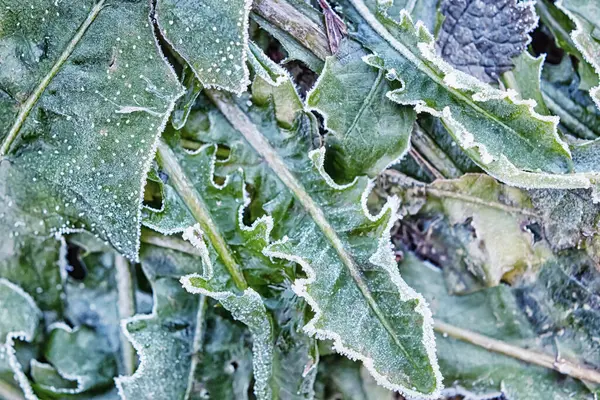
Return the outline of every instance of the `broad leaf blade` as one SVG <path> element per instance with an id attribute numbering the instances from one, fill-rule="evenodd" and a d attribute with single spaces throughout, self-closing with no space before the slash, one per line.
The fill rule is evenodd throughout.
<path id="1" fill-rule="evenodd" d="M 249 74 L 246 64 L 246 54 L 248 42 L 248 20 L 252 0 L 205 0 L 201 2 L 185 2 L 170 0 L 158 0 L 156 4 L 156 17 L 163 35 L 180 56 L 188 63 L 203 86 L 220 88 L 240 94 L 244 91 L 249 82 L 248 78 Z"/>
<path id="2" fill-rule="evenodd" d="M 587 92 L 579 89 L 581 80 L 575 72 L 572 61 L 569 57 L 564 57 L 559 65 L 545 65 L 542 74 L 541 89 L 546 104 L 552 113 L 560 117 L 560 127 L 570 134 L 583 139 L 596 139 L 600 134 L 600 112 Z"/>
<path id="3" fill-rule="evenodd" d="M 351 179 L 358 175 L 375 176 L 388 166 L 396 162 L 408 151 L 409 139 L 416 116 L 411 107 L 395 105 L 386 98 L 386 93 L 393 89 L 393 83 L 389 81 L 384 72 L 363 61 L 368 54 L 361 45 L 351 40 L 344 40 L 336 55 L 327 58 L 324 69 L 315 85 L 308 94 L 306 102 L 309 109 L 319 112 L 324 118 L 325 128 L 332 134 L 327 143 L 336 151 L 340 151 L 342 165 L 338 166 L 341 172 Z M 377 63 L 378 59 L 374 57 L 368 62 Z"/>
<path id="4" fill-rule="evenodd" d="M 337 350 L 342 353 L 361 360 L 380 384 L 392 389 L 421 396 L 435 397 L 440 389 L 429 313 L 423 299 L 404 284 L 397 272 L 394 257 L 389 248 L 389 230 L 396 217 L 398 202 L 392 199 L 376 217 L 366 211 L 364 201 L 370 189 L 369 180 L 363 176 L 347 186 L 336 185 L 323 169 L 324 148 L 310 152 L 316 123 L 310 114 L 301 113 L 293 130 L 280 129 L 273 114 L 273 106 L 252 107 L 245 103 L 236 105 L 230 100 L 213 92 L 211 96 L 223 113 L 260 156 L 269 168 L 262 174 L 277 176 L 297 200 L 289 205 L 283 204 L 287 209 L 279 223 L 288 228 L 288 237 L 274 243 L 263 252 L 267 255 L 300 263 L 309 279 L 298 279 L 294 285 L 294 290 L 308 301 L 317 315 L 305 326 L 305 331 L 318 337 L 333 339 Z M 348 319 L 348 310 L 352 310 L 352 317 Z M 233 143 L 239 139 L 232 137 Z"/>
<path id="5" fill-rule="evenodd" d="M 131 259 L 136 259 L 139 242 L 140 203 L 146 174 L 153 156 L 154 147 L 181 89 L 170 67 L 164 63 L 148 17 L 150 10 L 148 3 L 106 0 L 95 4 L 91 1 L 68 3 L 50 1 L 33 4 L 16 1 L 7 2 L 0 12 L 0 50 L 3 67 L 0 73 L 0 88 L 11 101 L 2 103 L 3 157 L 1 164 L 4 185 L 13 188 L 15 201 L 44 221 L 45 231 L 62 232 L 85 229 L 98 233 Z M 37 194 L 36 202 L 17 200 L 23 196 L 23 182 L 35 183 Z M 23 47 L 30 51 L 17 51 Z"/>
<path id="6" fill-rule="evenodd" d="M 20 386 L 24 393 L 27 400 L 38 400 L 32 388 L 15 353 L 15 340 L 19 339 L 28 342 L 32 342 L 38 332 L 38 326 L 42 318 L 42 314 L 32 298 L 20 288 L 7 280 L 2 278 L 0 281 L 0 311 L 1 315 L 0 322 L 0 371 L 3 375 L 8 372 L 10 376 L 14 376 L 16 383 Z"/>

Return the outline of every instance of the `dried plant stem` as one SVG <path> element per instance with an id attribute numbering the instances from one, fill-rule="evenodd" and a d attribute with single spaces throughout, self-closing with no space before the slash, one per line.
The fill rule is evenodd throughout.
<path id="1" fill-rule="evenodd" d="M 426 133 L 419 125 L 415 123 L 411 136 L 411 143 L 414 149 L 416 149 L 420 155 L 428 160 L 444 178 L 459 178 L 463 173 L 448 157 Z"/>
<path id="2" fill-rule="evenodd" d="M 523 361 L 557 371 L 565 375 L 593 383 L 600 384 L 600 372 L 568 361 L 563 359 L 558 359 L 550 355 L 526 349 L 464 329 L 436 320 L 434 323 L 434 329 L 438 332 L 456 339 L 485 348 L 485 349 Z"/>
<path id="3" fill-rule="evenodd" d="M 310 50 L 318 57 L 324 61 L 326 57 L 331 55 L 327 34 L 323 26 L 321 26 L 305 16 L 292 5 L 284 0 L 255 0 L 253 4 L 253 11 L 279 28 L 291 34 L 297 41 Z"/>

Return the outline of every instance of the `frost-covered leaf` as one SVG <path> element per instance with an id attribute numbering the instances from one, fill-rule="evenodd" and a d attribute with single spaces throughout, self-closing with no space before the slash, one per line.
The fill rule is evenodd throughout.
<path id="1" fill-rule="evenodd" d="M 205 295 L 215 299 L 232 314 L 233 318 L 247 325 L 253 337 L 253 372 L 255 380 L 254 387 L 254 393 L 258 400 L 271 399 L 273 395 L 270 383 L 272 376 L 273 351 L 272 340 L 272 328 L 262 299 L 258 293 L 250 288 L 245 290 L 241 296 L 231 292 L 216 292 L 210 287 L 210 283 L 198 276 L 189 275 L 181 279 L 184 287 L 192 293 Z"/>
<path id="2" fill-rule="evenodd" d="M 203 88 L 193 72 L 189 66 L 185 65 L 181 73 L 181 82 L 187 92 L 180 98 L 179 98 L 171 116 L 171 123 L 176 130 L 181 129 L 186 124 L 190 111 Z"/>
<path id="3" fill-rule="evenodd" d="M 247 287 L 246 279 L 259 288 L 266 284 L 262 277 L 269 277 L 271 284 L 276 284 L 286 271 L 283 266 L 275 264 L 260 252 L 266 244 L 265 240 L 272 223 L 269 218 L 260 218 L 250 226 L 246 226 L 243 221 L 244 209 L 249 203 L 242 174 L 238 171 L 224 179 L 222 185 L 215 182 L 219 177 L 214 175 L 217 149 L 216 145 L 205 145 L 192 152 L 186 152 L 175 137 L 170 139 L 173 149 L 162 143 L 159 152 L 159 164 L 168 175 L 165 189 L 170 186 L 176 190 L 179 201 L 171 205 L 174 209 L 185 207 L 193 217 L 195 225 L 183 229 L 183 237 L 191 243 L 200 251 L 203 269 L 201 273 L 187 274 L 180 279 L 188 291 L 214 298 L 237 319 L 246 324 L 252 335 L 252 372 L 254 379 L 254 394 L 261 399 L 267 399 L 282 393 L 310 393 L 310 379 L 307 388 L 302 389 L 302 372 L 308 363 L 316 363 L 309 358 L 310 342 L 300 336 L 294 345 L 281 347 L 273 345 L 283 338 L 284 315 L 278 315 L 273 325 L 262 298 L 254 289 Z M 294 375 L 283 379 L 274 375 L 273 360 L 285 360 L 293 350 L 297 361 Z M 154 228 L 164 232 L 161 216 L 170 205 L 166 204 L 164 210 L 155 212 Z M 230 390 L 225 385 L 217 391 Z M 182 227 L 185 220 L 180 220 L 178 225 Z M 227 161 L 233 161 L 236 157 L 228 157 Z M 265 300 L 272 297 L 267 292 Z"/>
<path id="4" fill-rule="evenodd" d="M 380 384 L 396 390 L 434 398 L 440 389 L 431 328 L 427 307 L 418 294 L 407 287 L 397 273 L 394 257 L 389 248 L 389 230 L 397 215 L 398 199 L 392 199 L 377 216 L 371 215 L 365 208 L 366 197 L 370 191 L 369 180 L 364 176 L 345 186 L 338 186 L 324 170 L 325 148 L 311 151 L 312 141 L 317 125 L 311 114 L 299 113 L 297 122 L 293 130 L 280 129 L 274 116 L 273 106 L 251 106 L 244 102 L 235 104 L 229 99 L 214 92 L 211 95 L 222 112 L 255 150 L 269 169 L 264 173 L 276 175 L 295 197 L 295 203 L 279 205 L 287 210 L 278 223 L 288 227 L 287 236 L 273 243 L 263 252 L 267 255 L 299 263 L 308 275 L 307 279 L 298 279 L 294 284 L 294 291 L 306 299 L 315 312 L 315 317 L 304 327 L 304 331 L 322 339 L 332 339 L 338 352 L 361 360 Z"/>
<path id="5" fill-rule="evenodd" d="M 185 259 L 184 254 L 167 250 L 160 252 L 155 247 L 144 247 L 141 254 L 142 266 L 152 286 L 154 300 L 153 313 L 149 315 L 139 314 L 123 323 L 123 327 L 129 339 L 138 352 L 140 359 L 140 365 L 132 377 L 120 377 L 115 380 L 122 399 L 183 399 L 188 389 L 194 354 L 193 346 L 196 340 L 197 315 L 201 310 L 202 301 L 184 291 L 179 283 L 179 276 L 193 272 L 199 267 Z M 189 262 L 181 262 L 181 258 Z"/>
<path id="6" fill-rule="evenodd" d="M 527 192 L 501 184 L 489 176 L 481 174 L 467 174 L 456 180 L 438 180 L 429 185 L 413 187 L 403 194 L 408 201 L 425 201 L 420 211 L 425 214 L 438 216 L 443 215 L 449 225 L 449 232 L 445 232 L 457 245 L 469 273 L 486 286 L 496 286 L 502 281 L 524 273 L 530 273 L 541 266 L 552 255 L 545 241 L 536 241 L 534 234 L 527 226 L 543 222 L 536 213 Z M 450 272 L 455 266 L 440 259 L 440 265 L 447 266 Z M 391 188 L 391 192 L 395 193 L 397 189 Z"/>
<path id="7" fill-rule="evenodd" d="M 71 383 L 60 387 L 52 387 L 48 381 L 36 382 L 46 393 L 61 394 L 75 394 L 84 392 L 89 390 L 105 388 L 113 384 L 113 380 L 117 372 L 117 362 L 106 339 L 97 332 L 84 326 L 72 329 L 63 324 L 55 324 L 50 332 L 43 351 L 44 357 L 55 369 L 58 375 Z"/>
<path id="8" fill-rule="evenodd" d="M 376 176 L 389 165 L 399 160 L 408 151 L 409 137 L 417 116 L 411 107 L 397 105 L 386 99 L 386 93 L 400 86 L 397 81 L 390 81 L 383 70 L 379 70 L 370 64 L 379 62 L 376 57 L 364 58 L 369 55 L 358 42 L 348 39 L 343 41 L 336 55 L 328 57 L 323 70 L 317 82 L 308 94 L 306 101 L 308 108 L 318 112 L 323 116 L 325 128 L 329 131 L 328 145 L 341 154 L 338 169 L 351 179 L 358 175 Z"/>
<path id="9" fill-rule="evenodd" d="M 590 187 L 597 178 L 595 174 L 570 174 L 572 164 L 567 146 L 558 136 L 556 126 L 558 118 L 542 116 L 532 111 L 533 102 L 519 100 L 514 91 L 499 91 L 454 68 L 435 54 L 433 38 L 422 24 L 414 24 L 406 13 L 402 13 L 400 22 L 395 21 L 385 13 L 386 2 L 379 1 L 379 11 L 374 12 L 361 0 L 345 0 L 345 16 L 360 29 L 356 33 L 355 37 L 382 60 L 386 71 L 396 75 L 403 84 L 403 88 L 389 93 L 389 97 L 398 103 L 414 105 L 418 112 L 427 112 L 442 119 L 452 136 L 475 162 L 493 176 L 509 184 L 524 187 L 558 187 L 563 188 Z"/>
<path id="10" fill-rule="evenodd" d="M 66 267 L 71 271 L 64 283 L 64 317 L 75 326 L 82 326 L 93 328 L 96 334 L 106 341 L 104 350 L 117 354 L 122 354 L 123 348 L 119 309 L 118 269 L 116 262 L 118 255 L 108 246 L 90 234 L 82 233 L 68 236 L 68 243 L 72 257 L 68 261 L 74 264 Z M 135 308 L 138 313 L 149 313 L 152 307 L 150 295 L 133 287 Z M 119 371 L 124 371 L 127 360 L 118 357 Z"/>
<path id="11" fill-rule="evenodd" d="M 512 69 L 513 64 L 512 59 L 522 53 L 531 39 L 528 34 L 537 24 L 537 18 L 532 3 L 520 2 L 516 0 L 442 0 L 440 10 L 445 18 L 437 40 L 437 45 L 443 58 L 456 68 L 473 76 L 485 82 L 496 82 L 502 73 Z"/>
<path id="12" fill-rule="evenodd" d="M 435 32 L 436 28 L 438 28 L 439 19 L 442 15 L 439 11 L 440 0 L 394 0 L 388 10 L 390 16 L 399 16 L 402 9 L 404 9 L 411 15 L 414 20 L 422 21 L 429 30 L 431 32 Z"/>
<path id="13" fill-rule="evenodd" d="M 23 2 L 10 0 L 4 3 L 0 12 L 2 31 L 0 35 L 0 88 L 3 94 L 0 105 L 1 145 L 0 177 L 4 201 L 16 203 L 22 211 L 42 221 L 35 229 L 40 235 L 84 229 L 99 233 L 131 259 L 136 259 L 139 240 L 140 204 L 146 174 L 153 156 L 153 148 L 181 89 L 170 67 L 166 64 L 156 43 L 149 19 L 150 7 L 146 1 L 113 0 L 66 2 Z M 20 231 L 12 227 L 6 230 L 13 233 Z"/>
<path id="14" fill-rule="evenodd" d="M 570 57 L 564 57 L 558 65 L 546 64 L 543 69 L 541 87 L 545 102 L 552 113 L 560 117 L 560 126 L 564 131 L 582 139 L 594 139 L 600 136 L 600 109 L 597 108 L 587 92 L 580 89 L 580 79 L 575 72 Z"/>
<path id="15" fill-rule="evenodd" d="M 557 6 L 575 23 L 575 29 L 571 33 L 571 37 L 577 48 L 581 53 L 583 57 L 594 69 L 596 75 L 600 75 L 600 32 L 599 34 L 600 24 L 598 21 L 600 17 L 600 5 L 597 1 L 577 0 L 568 0 L 566 1 L 558 1 Z M 590 89 L 590 95 L 599 109 L 600 107 L 600 85 Z"/>
<path id="16" fill-rule="evenodd" d="M 248 21 L 252 0 L 214 0 L 192 1 L 158 0 L 156 4 L 156 18 L 162 34 L 179 55 L 187 62 L 203 86 L 220 88 L 237 93 L 244 92 L 249 82 L 248 77 L 249 73 L 246 64 L 246 55 L 248 40 Z"/>
<path id="17" fill-rule="evenodd" d="M 545 55 L 541 55 L 537 57 L 531 56 L 527 51 L 523 51 L 519 56 L 513 58 L 514 70 L 505 72 L 501 78 L 506 87 L 517 91 L 522 100 L 532 99 L 536 101 L 536 105 L 534 108 L 540 115 L 551 115 L 545 104 L 540 85 L 542 69 L 545 59 Z"/>
<path id="18" fill-rule="evenodd" d="M 576 28 L 574 22 L 550 0 L 541 0 L 535 2 L 536 11 L 545 27 L 547 27 L 554 37 L 556 45 L 564 50 L 578 59 L 577 70 L 580 78 L 579 83 L 579 89 L 587 91 L 598 84 L 598 77 L 592 66 L 581 53 L 569 34 Z"/>
<path id="19" fill-rule="evenodd" d="M 288 128 L 293 126 L 297 112 L 303 109 L 303 104 L 287 71 L 272 61 L 252 42 L 250 46 L 249 59 L 256 76 L 252 84 L 252 91 L 255 101 L 262 103 L 274 102 L 277 120 L 283 125 Z"/>
<path id="20" fill-rule="evenodd" d="M 15 341 L 20 340 L 28 342 L 32 342 L 37 334 L 42 314 L 32 298 L 20 288 L 2 277 L 0 281 L 0 377 L 6 382 L 20 386 L 27 400 L 33 400 L 37 399 L 18 359 L 15 350 Z"/>
<path id="21" fill-rule="evenodd" d="M 558 299 L 552 297 L 556 290 L 569 298 L 569 289 L 556 281 L 551 285 L 544 279 L 537 283 L 517 289 L 512 289 L 504 285 L 464 296 L 451 296 L 447 294 L 441 272 L 429 265 L 418 262 L 414 257 L 410 256 L 400 265 L 401 272 L 410 284 L 418 288 L 430 302 L 436 320 L 457 327 L 533 351 L 554 355 L 556 350 L 554 341 L 572 343 L 583 342 L 592 343 L 592 340 L 571 336 L 579 330 L 577 322 L 572 322 L 557 310 L 555 316 L 562 315 L 562 320 L 552 321 L 546 313 L 552 310 L 552 303 Z M 574 398 L 591 400 L 593 396 L 582 382 L 569 377 L 561 376 L 558 372 L 518 360 L 438 333 L 437 338 L 440 365 L 446 384 L 485 398 L 494 398 L 503 394 L 509 399 L 522 400 L 537 400 Z M 561 351 L 559 356 L 573 362 L 571 355 Z M 592 352 L 597 355 L 598 350 Z"/>

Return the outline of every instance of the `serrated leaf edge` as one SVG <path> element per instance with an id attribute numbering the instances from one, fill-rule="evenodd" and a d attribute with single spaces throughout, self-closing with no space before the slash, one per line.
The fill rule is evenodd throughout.
<path id="1" fill-rule="evenodd" d="M 8 358 L 9 365 L 13 370 L 15 377 L 27 400 L 39 400 L 32 388 L 29 380 L 25 374 L 16 356 L 15 346 L 15 340 L 20 340 L 30 342 L 34 339 L 27 332 L 21 331 L 16 331 L 8 333 L 4 344 L 6 353 Z M 38 313 L 38 318 L 42 318 L 42 314 L 34 300 L 30 295 L 17 285 L 4 278 L 0 278 L 0 285 L 5 285 L 23 297 Z"/>
<path id="2" fill-rule="evenodd" d="M 254 340 L 252 353 L 253 371 L 255 378 L 254 392 L 258 400 L 268 400 L 272 398 L 271 388 L 268 383 L 271 372 L 265 371 L 263 362 L 265 358 L 271 358 L 268 364 L 272 367 L 272 359 L 273 356 L 272 349 L 267 346 L 260 346 L 259 340 Z M 254 289 L 250 288 L 245 289 L 242 295 L 237 295 L 232 292 L 218 291 L 212 291 L 192 285 L 191 279 L 198 278 L 203 279 L 201 275 L 197 274 L 191 274 L 181 277 L 180 281 L 184 289 L 190 293 L 194 294 L 198 294 L 210 297 L 220 302 L 226 302 L 233 297 L 235 298 L 248 297 L 252 300 L 260 302 L 266 315 L 266 311 L 261 297 Z M 272 337 L 272 328 L 267 318 L 268 331 L 269 331 L 268 337 Z M 232 312 L 233 318 L 245 323 L 244 318 L 239 318 Z M 250 325 L 247 325 L 254 337 L 258 336 Z"/>
<path id="3" fill-rule="evenodd" d="M 423 344 L 433 370 L 436 381 L 436 390 L 429 394 L 420 393 L 413 389 L 392 383 L 387 377 L 381 374 L 376 370 L 372 359 L 345 346 L 340 335 L 335 332 L 322 329 L 315 328 L 315 324 L 321 317 L 323 313 L 315 299 L 308 294 L 307 287 L 316 280 L 316 272 L 305 259 L 299 256 L 272 250 L 273 246 L 289 241 L 287 236 L 278 241 L 272 242 L 263 250 L 263 254 L 269 257 L 279 258 L 298 263 L 306 274 L 308 278 L 298 279 L 293 283 L 292 289 L 300 297 L 304 298 L 314 311 L 315 315 L 303 328 L 304 332 L 319 339 L 328 339 L 334 341 L 334 348 L 337 352 L 354 360 L 360 360 L 379 385 L 391 390 L 397 391 L 410 397 L 429 399 L 437 399 L 443 387 L 442 376 L 438 366 L 432 314 L 425 299 L 406 284 L 400 275 L 392 248 L 390 231 L 399 216 L 400 201 L 397 196 L 390 197 L 377 215 L 372 215 L 367 206 L 367 199 L 375 184 L 374 180 L 370 180 L 361 197 L 361 206 L 366 217 L 372 221 L 378 221 L 389 212 L 390 214 L 384 234 L 380 237 L 378 247 L 368 260 L 388 272 L 392 281 L 398 288 L 402 301 L 417 300 L 418 305 L 415 309 L 423 318 Z M 357 181 L 344 185 L 337 184 L 324 170 L 325 149 L 321 148 L 309 152 L 309 157 L 320 174 L 329 185 L 336 190 L 344 190 L 354 185 Z"/>
<path id="4" fill-rule="evenodd" d="M 426 112 L 443 120 L 461 133 L 457 138 L 460 144 L 466 148 L 476 148 L 480 156 L 482 167 L 486 169 L 489 174 L 506 183 L 523 188 L 557 188 L 564 189 L 593 187 L 600 175 L 588 173 L 557 174 L 530 172 L 520 170 L 502 154 L 496 160 L 487 150 L 485 145 L 474 141 L 474 135 L 452 117 L 449 107 L 441 111 L 428 107 L 424 101 L 402 102 L 392 97 L 394 93 L 403 90 L 388 92 L 387 97 L 400 104 L 412 105 L 417 113 Z M 517 92 L 513 90 L 501 91 L 486 84 L 469 75 L 455 69 L 436 54 L 433 37 L 421 20 L 414 24 L 412 18 L 404 8 L 400 13 L 400 26 L 409 24 L 416 29 L 416 34 L 422 41 L 417 45 L 423 57 L 437 67 L 444 74 L 443 83 L 450 88 L 473 91 L 472 99 L 476 102 L 505 99 L 518 106 L 525 106 L 529 114 L 532 118 L 553 124 L 552 135 L 568 154 L 571 155 L 568 145 L 559 137 L 557 127 L 560 118 L 553 116 L 545 116 L 536 112 L 534 108 L 537 104 L 534 99 L 520 99 Z M 381 37 L 385 39 L 393 48 L 417 65 L 422 63 L 408 51 L 404 51 L 403 45 L 396 41 L 382 25 L 373 16 L 362 0 L 349 0 L 361 15 Z M 509 175 L 510 181 L 504 175 L 505 170 Z M 486 167 L 494 166 L 496 170 L 490 170 Z"/>
<path id="5" fill-rule="evenodd" d="M 73 394 L 77 394 L 82 392 L 82 387 L 84 383 L 82 377 L 79 375 L 73 375 L 66 373 L 62 372 L 55 368 L 57 374 L 63 378 L 68 380 L 77 382 L 77 388 L 57 388 L 53 386 L 49 386 L 43 385 L 43 387 L 51 390 L 56 393 Z M 80 327 L 72 328 L 63 322 L 56 322 L 51 324 L 48 328 L 49 335 L 56 329 L 60 329 L 68 333 L 74 333 L 79 330 Z M 33 361 L 40 362 L 34 359 Z"/>
<path id="6" fill-rule="evenodd" d="M 163 229 L 156 225 L 149 222 L 142 222 L 143 225 L 161 234 L 168 236 L 184 232 L 188 229 L 192 228 L 194 226 L 187 227 L 185 228 Z M 199 154 L 207 148 L 214 147 L 216 152 L 218 145 L 209 143 L 201 146 L 195 150 L 183 149 L 186 154 L 191 155 L 195 155 Z M 209 180 L 212 186 L 218 189 L 222 189 L 229 184 L 230 176 L 226 175 L 224 178 L 224 183 L 220 185 L 215 182 L 214 179 Z M 210 175 L 214 178 L 217 159 L 215 155 L 211 160 L 210 169 Z M 155 210 L 144 205 L 145 209 L 155 212 L 160 212 L 164 211 L 165 205 L 163 199 L 162 210 Z M 204 234 L 200 228 L 199 233 Z M 223 160 L 224 162 L 228 160 Z"/>
<path id="7" fill-rule="evenodd" d="M 163 119 L 161 123 L 156 129 L 156 135 L 147 158 L 142 166 L 139 190 L 138 203 L 138 207 L 136 215 L 136 231 L 135 254 L 122 254 L 127 258 L 136 263 L 139 262 L 139 254 L 141 243 L 141 231 L 143 218 L 142 215 L 144 196 L 144 191 L 146 184 L 147 176 L 152 166 L 159 142 L 179 98 L 186 93 L 185 88 L 178 83 L 181 89 L 179 93 L 174 96 L 171 102 L 165 110 Z M 174 68 L 169 62 L 162 52 L 158 39 L 154 31 L 154 26 L 149 14 L 147 18 L 149 25 L 153 27 L 153 39 L 155 44 L 156 50 L 161 57 L 167 68 L 171 73 L 173 77 L 178 78 Z M 60 228 L 54 233 L 60 237 L 67 234 L 83 232 L 83 229 L 72 228 Z M 113 243 L 114 247 L 117 248 L 117 244 Z"/>
<path id="8" fill-rule="evenodd" d="M 576 16 L 564 6 L 562 0 L 558 0 L 555 4 L 562 12 L 564 12 L 575 25 L 576 29 L 571 32 L 570 35 L 576 47 L 581 53 L 584 58 L 593 68 L 596 74 L 600 77 L 600 63 L 595 59 L 593 55 L 589 53 L 585 47 L 581 44 L 580 39 L 585 33 L 578 17 Z M 600 85 L 596 86 L 589 90 L 590 95 L 598 109 L 600 109 Z M 600 55 L 596 56 L 600 58 Z"/>

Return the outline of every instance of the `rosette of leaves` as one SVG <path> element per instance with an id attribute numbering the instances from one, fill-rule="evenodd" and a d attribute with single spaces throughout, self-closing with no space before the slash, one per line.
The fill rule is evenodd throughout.
<path id="1" fill-rule="evenodd" d="M 177 150 L 178 156 L 165 144 L 159 145 L 159 165 L 168 177 L 167 181 L 179 195 L 175 203 L 149 215 L 146 223 L 159 231 L 164 222 L 165 233 L 180 231 L 203 253 L 204 276 L 190 274 L 181 280 L 189 291 L 215 297 L 236 316 L 236 308 L 228 303 L 237 291 L 246 289 L 246 280 L 252 287 L 252 276 L 270 265 L 269 258 L 299 263 L 308 278 L 296 279 L 293 288 L 296 293 L 307 300 L 315 314 L 303 330 L 310 335 L 334 340 L 336 351 L 361 359 L 380 384 L 396 390 L 433 397 L 440 389 L 431 334 L 431 323 L 425 303 L 397 276 L 393 255 L 389 249 L 389 228 L 396 217 L 397 204 L 393 198 L 376 217 L 366 210 L 365 201 L 370 189 L 368 178 L 358 178 L 352 183 L 340 186 L 324 171 L 325 148 L 312 150 L 311 139 L 316 133 L 316 119 L 304 110 L 291 81 L 283 70 L 255 50 L 251 64 L 256 76 L 252 86 L 256 104 L 237 103 L 217 92 L 208 95 L 232 126 L 219 130 L 218 144 L 229 148 L 231 152 L 224 161 L 214 160 L 215 145 L 203 145 L 192 151 Z M 213 170 L 230 170 L 239 164 L 246 165 L 245 174 L 252 190 L 259 192 L 273 188 L 285 192 L 262 206 L 251 204 L 257 200 L 244 194 L 243 175 L 237 172 L 215 182 Z M 262 213 L 250 226 L 244 224 L 245 205 Z M 363 323 L 357 327 L 350 323 L 344 310 L 351 305 Z M 220 276 L 229 276 L 238 288 L 225 286 Z M 337 276 L 339 288 L 331 292 L 331 276 Z M 207 267 L 212 265 L 213 277 L 208 276 Z M 176 211 L 185 204 L 186 214 Z M 180 146 L 175 135 L 172 146 Z M 218 133 L 209 128 L 209 137 Z M 401 333 L 410 328 L 410 335 Z M 267 209 L 273 216 L 264 215 Z M 337 199 L 332 204 L 327 198 Z"/>

